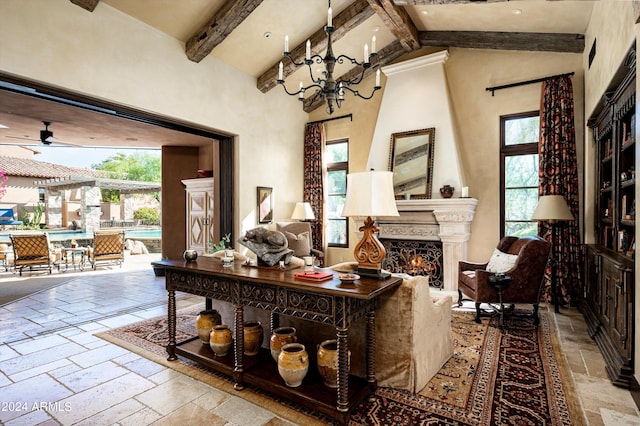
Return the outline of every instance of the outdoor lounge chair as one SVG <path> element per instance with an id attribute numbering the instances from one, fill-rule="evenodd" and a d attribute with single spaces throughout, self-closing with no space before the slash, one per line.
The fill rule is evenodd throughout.
<path id="1" fill-rule="evenodd" d="M 28 267 L 31 270 L 36 267 L 45 268 L 51 273 L 54 266 L 56 266 L 59 259 L 56 253 L 50 247 L 48 234 L 43 233 L 39 234 L 11 234 L 10 237 L 14 255 L 14 266 L 21 277 L 23 269 Z"/>
<path id="2" fill-rule="evenodd" d="M 121 267 L 124 260 L 124 232 L 120 231 L 116 232 L 112 231 L 96 231 L 94 234 L 93 245 L 89 250 L 89 259 L 92 265 L 92 267 L 95 271 L 98 262 L 113 263 Z"/>

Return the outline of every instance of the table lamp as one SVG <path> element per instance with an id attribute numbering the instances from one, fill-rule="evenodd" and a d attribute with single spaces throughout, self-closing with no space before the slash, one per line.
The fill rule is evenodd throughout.
<path id="1" fill-rule="evenodd" d="M 390 273 L 382 273 L 382 263 L 386 255 L 386 250 L 375 234 L 379 229 L 374 223 L 372 217 L 385 216 L 399 216 L 395 200 L 393 185 L 393 173 L 388 171 L 370 171 L 347 174 L 347 190 L 342 217 L 366 217 L 364 225 L 358 229 L 364 233 L 361 241 L 356 245 L 354 252 L 355 258 L 358 262 L 358 275 L 383 279 L 388 278 Z"/>
<path id="2" fill-rule="evenodd" d="M 312 208 L 309 202 L 297 202 L 291 217 L 292 219 L 297 220 L 305 221 L 306 220 L 314 220 L 315 216 Z"/>
<path id="3" fill-rule="evenodd" d="M 557 222 L 575 220 L 567 203 L 562 195 L 544 195 L 539 198 L 538 204 L 531 218 L 532 220 L 541 221 L 547 221 L 551 226 L 552 239 L 551 250 L 551 284 L 552 300 L 555 312 L 559 314 L 559 308 L 557 286 L 556 270 L 558 262 L 556 258 L 557 254 L 553 242 L 559 240 L 556 238 L 557 226 Z"/>

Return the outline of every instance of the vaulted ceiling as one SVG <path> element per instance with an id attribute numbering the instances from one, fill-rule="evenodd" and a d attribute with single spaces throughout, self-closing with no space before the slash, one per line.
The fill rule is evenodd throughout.
<path id="1" fill-rule="evenodd" d="M 594 2 L 589 0 L 515 0 L 333 0 L 334 51 L 358 58 L 362 57 L 363 47 L 375 35 L 378 54 L 374 65 L 385 65 L 412 51 L 433 47 L 449 47 L 582 53 L 585 48 L 584 34 Z M 288 36 L 292 58 L 303 58 L 306 40 L 311 40 L 313 53 L 323 54 L 326 47 L 326 36 L 323 29 L 327 18 L 327 0 L 192 0 L 186 1 L 162 0 L 69 0 L 90 13 L 101 7 L 111 7 L 184 43 L 186 60 L 201 62 L 213 57 L 255 78 L 257 88 L 263 92 L 282 90 L 275 82 L 284 47 L 284 37 Z M 296 89 L 299 81 L 308 84 L 308 71 L 298 69 L 284 59 L 284 75 L 287 86 Z M 14 135 L 37 134 L 7 122 L 7 108 L 19 108 L 19 105 L 4 105 L 0 98 L 0 124 L 9 125 Z M 56 130 L 72 143 L 72 130 L 59 126 Z M 350 72 L 349 65 L 336 66 L 336 76 Z M 318 102 L 307 102 L 304 110 L 311 111 L 320 106 Z M 9 129 L 0 129 L 0 142 L 6 143 Z M 49 120 L 36 107 L 37 121 Z M 117 145 L 119 136 L 103 144 Z M 140 129 L 134 130 L 139 138 L 144 137 Z M 372 66 L 367 72 L 376 72 Z M 87 137 L 85 125 L 84 144 Z"/>

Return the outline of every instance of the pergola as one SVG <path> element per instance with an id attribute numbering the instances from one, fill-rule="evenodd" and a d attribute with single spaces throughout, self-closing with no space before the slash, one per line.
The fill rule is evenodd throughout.
<path id="1" fill-rule="evenodd" d="M 34 181 L 34 185 L 46 189 L 48 194 L 47 201 L 47 211 L 49 225 L 62 224 L 62 211 L 63 191 L 81 189 L 80 205 L 81 230 L 89 231 L 100 228 L 101 207 L 100 205 L 101 199 L 100 189 L 117 190 L 121 193 L 121 207 L 127 212 L 127 205 L 133 194 L 139 194 L 161 191 L 161 184 L 157 182 L 147 182 L 83 176 L 68 176 Z"/>
<path id="2" fill-rule="evenodd" d="M 125 180 L 79 176 L 68 176 L 66 177 L 56 178 L 34 181 L 35 186 L 56 190 L 63 190 L 78 189 L 84 187 L 97 187 L 102 189 L 115 190 L 119 190 L 121 194 L 130 194 L 156 192 L 161 191 L 161 184 L 157 182 L 148 182 Z"/>

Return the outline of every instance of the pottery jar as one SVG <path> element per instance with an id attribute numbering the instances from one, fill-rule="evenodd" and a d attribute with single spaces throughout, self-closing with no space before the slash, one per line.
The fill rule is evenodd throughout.
<path id="1" fill-rule="evenodd" d="M 219 313 L 215 310 L 202 310 L 196 318 L 196 328 L 198 335 L 202 341 L 203 344 L 209 344 L 210 334 L 212 329 L 217 325 L 221 324 L 221 317 Z"/>
<path id="2" fill-rule="evenodd" d="M 226 356 L 232 346 L 232 333 L 228 325 L 216 325 L 211 331 L 210 336 L 210 340 L 209 344 L 216 356 Z"/>
<path id="3" fill-rule="evenodd" d="M 326 340 L 319 344 L 317 350 L 317 366 L 319 374 L 323 378 L 325 385 L 331 388 L 337 388 L 338 362 L 337 340 L 334 339 L 330 340 Z M 350 352 L 348 352 L 348 363 L 348 367 L 350 362 Z"/>
<path id="4" fill-rule="evenodd" d="M 453 195 L 455 188 L 449 185 L 444 185 L 441 189 L 440 187 L 440 192 L 444 199 L 445 198 L 451 198 Z"/>
<path id="5" fill-rule="evenodd" d="M 295 327 L 280 327 L 273 330 L 273 333 L 270 339 L 270 349 L 273 359 L 277 362 L 279 354 L 283 345 L 288 343 L 292 343 L 297 342 L 297 333 Z"/>
<path id="6" fill-rule="evenodd" d="M 299 343 L 289 343 L 282 346 L 281 351 L 278 357 L 278 371 L 288 387 L 296 387 L 300 386 L 308 371 L 309 365 L 309 359 L 304 345 Z"/>
<path id="7" fill-rule="evenodd" d="M 258 354 L 262 344 L 263 338 L 263 329 L 261 323 L 258 321 L 248 321 L 244 323 L 244 354 L 248 356 L 254 356 Z"/>

